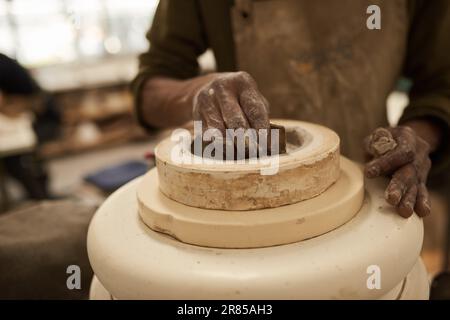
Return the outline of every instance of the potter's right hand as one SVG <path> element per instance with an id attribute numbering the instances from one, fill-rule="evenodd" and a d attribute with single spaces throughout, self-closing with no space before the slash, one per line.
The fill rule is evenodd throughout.
<path id="1" fill-rule="evenodd" d="M 226 129 L 252 128 L 257 129 L 269 129 L 270 127 L 268 112 L 269 108 L 267 101 L 259 91 L 255 81 L 247 72 L 233 72 L 229 73 L 219 73 L 214 77 L 196 93 L 193 102 L 193 119 L 202 121 L 204 130 L 212 128 L 219 129 L 224 133 Z"/>

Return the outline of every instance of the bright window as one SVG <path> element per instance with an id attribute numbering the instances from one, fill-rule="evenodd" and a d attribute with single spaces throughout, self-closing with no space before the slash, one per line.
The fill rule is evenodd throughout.
<path id="1" fill-rule="evenodd" d="M 22 64 L 31 67 L 100 58 L 111 55 L 131 54 L 143 51 L 147 48 L 145 34 L 152 21 L 158 0 L 32 0 L 0 0 L 0 52 L 16 57 Z"/>

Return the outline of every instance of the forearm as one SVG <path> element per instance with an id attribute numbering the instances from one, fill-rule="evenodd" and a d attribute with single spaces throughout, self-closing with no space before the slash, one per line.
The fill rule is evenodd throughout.
<path id="1" fill-rule="evenodd" d="M 196 94 L 200 89 L 218 75 L 216 74 L 210 74 L 186 80 L 182 80 L 160 77 L 149 78 L 142 87 L 141 96 L 141 112 L 142 120 L 149 125 L 156 128 L 162 128 L 182 125 L 188 121 L 192 120 L 192 116 L 193 100 Z"/>
<path id="2" fill-rule="evenodd" d="M 423 139 L 429 144 L 430 148 L 430 152 L 433 152 L 437 150 L 442 141 L 443 131 L 442 125 L 433 119 L 424 117 L 424 118 L 411 119 L 403 123 L 402 125 L 407 126 L 411 128 L 415 131 L 417 135 Z"/>

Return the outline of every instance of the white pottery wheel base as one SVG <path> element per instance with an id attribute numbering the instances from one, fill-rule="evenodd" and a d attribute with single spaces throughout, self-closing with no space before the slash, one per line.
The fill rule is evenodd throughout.
<path id="1" fill-rule="evenodd" d="M 429 300 L 429 283 L 425 267 L 420 257 L 411 271 L 403 281 L 392 290 L 385 295 L 379 298 L 381 300 Z M 103 286 L 95 275 L 94 276 L 91 285 L 89 298 L 92 300 L 112 300 L 114 299 L 110 293 Z"/>
<path id="2" fill-rule="evenodd" d="M 138 213 L 136 193 L 140 179 L 136 179 L 112 194 L 98 210 L 91 223 L 88 235 L 88 251 L 91 264 L 97 277 L 111 295 L 118 299 L 377 299 L 393 296 L 392 291 L 412 272 L 416 272 L 414 267 L 417 263 L 423 240 L 423 222 L 415 214 L 409 219 L 402 219 L 384 202 L 383 191 L 387 181 L 379 179 L 366 182 L 366 195 L 362 209 L 354 218 L 339 228 L 318 237 L 287 245 L 253 249 L 220 249 L 200 247 L 179 242 L 168 236 L 151 230 L 141 220 Z M 381 290 L 367 290 L 367 268 L 371 265 L 378 265 L 381 271 Z M 425 272 L 422 265 L 417 272 L 422 280 L 410 290 L 412 298 L 426 298 L 428 293 Z"/>

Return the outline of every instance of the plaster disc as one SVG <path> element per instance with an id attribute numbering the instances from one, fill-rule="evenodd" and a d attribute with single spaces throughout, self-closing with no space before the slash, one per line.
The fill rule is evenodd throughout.
<path id="1" fill-rule="evenodd" d="M 417 261 L 422 246 L 423 234 L 423 222 L 416 214 L 406 220 L 398 216 L 393 208 L 384 201 L 384 190 L 388 182 L 385 178 L 365 181 L 366 195 L 361 210 L 349 221 L 340 227 L 320 236 L 291 244 L 253 249 L 224 249 L 200 247 L 183 243 L 147 227 L 139 216 L 136 195 L 137 189 L 142 179 L 136 179 L 109 196 L 93 217 L 89 230 L 87 243 L 90 262 L 97 277 L 111 295 L 118 299 L 376 299 L 387 296 L 410 273 Z M 367 287 L 369 266 L 377 266 L 381 272 L 381 289 L 371 289 Z M 415 284 L 413 290 L 421 290 Z"/>
<path id="2" fill-rule="evenodd" d="M 154 230 L 165 233 L 183 242 L 202 246 L 226 248 L 248 248 L 261 247 L 285 244 L 299 241 L 323 234 L 340 226 L 352 218 L 361 207 L 364 195 L 362 170 L 359 166 L 342 156 L 340 178 L 325 192 L 313 198 L 293 204 L 275 208 L 246 211 L 226 211 L 195 208 L 184 205 L 170 199 L 160 192 L 158 188 L 158 172 L 154 169 L 146 174 L 139 185 L 137 194 L 139 206 L 139 213 L 145 224 Z"/>
<path id="3" fill-rule="evenodd" d="M 218 161 L 193 155 L 190 151 L 182 153 L 186 158 L 182 164 L 176 151 L 179 144 L 179 140 L 169 138 L 162 141 L 155 150 L 156 164 L 159 174 L 159 188 L 167 197 L 180 203 L 199 208 L 229 210 L 249 210 L 265 208 L 271 208 L 294 203 L 315 197 L 331 186 L 339 178 L 339 138 L 335 132 L 322 126 L 305 122 L 289 120 L 275 120 L 274 123 L 286 127 L 287 153 L 277 156 L 257 160 L 251 159 L 240 161 Z M 276 175 L 272 172 L 275 167 Z"/>

